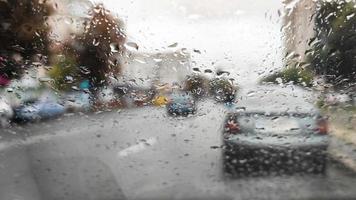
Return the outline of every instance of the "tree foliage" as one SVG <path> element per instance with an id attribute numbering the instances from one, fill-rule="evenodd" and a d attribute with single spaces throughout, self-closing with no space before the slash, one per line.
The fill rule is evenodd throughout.
<path id="1" fill-rule="evenodd" d="M 204 76 L 196 74 L 194 74 L 187 76 L 187 77 L 184 84 L 184 90 L 189 91 L 194 97 L 198 98 L 206 96 L 208 93 L 209 84 L 209 80 Z"/>
<path id="2" fill-rule="evenodd" d="M 41 54 L 47 57 L 50 42 L 49 37 L 50 28 L 47 22 L 49 16 L 53 14 L 54 9 L 52 4 L 45 0 L 13 0 L 9 1 L 0 1 L 0 58 L 1 56 L 0 65 L 0 74 L 10 79 L 19 77 L 27 61 L 33 59 L 34 55 Z"/>
<path id="3" fill-rule="evenodd" d="M 311 62 L 314 70 L 317 74 L 325 76 L 327 81 L 336 83 L 342 80 L 354 81 L 356 77 L 356 7 L 355 1 L 337 0 L 339 1 L 319 1 L 319 2 L 316 12 L 315 27 L 316 37 L 310 41 L 312 48 L 309 50 Z"/>
<path id="4" fill-rule="evenodd" d="M 306 68 L 307 69 L 302 69 L 301 67 L 295 66 L 290 66 L 285 68 L 278 72 L 268 76 L 262 79 L 262 82 L 265 82 L 278 83 L 278 79 L 280 79 L 282 83 L 292 83 L 303 86 L 310 87 L 312 86 L 313 76 L 313 72 L 310 70 Z"/>
<path id="5" fill-rule="evenodd" d="M 110 75 L 114 75 L 120 73 L 121 68 L 120 58 L 124 51 L 124 44 L 126 37 L 123 28 L 123 23 L 117 18 L 112 15 L 101 3 L 92 7 L 89 13 L 90 18 L 85 23 L 85 29 L 82 33 L 77 35 L 66 43 L 61 52 L 70 56 L 74 55 L 78 64 L 78 67 L 82 67 L 86 68 L 86 73 L 81 74 L 81 78 L 90 80 L 90 81 L 93 86 L 100 86 L 106 83 Z"/>

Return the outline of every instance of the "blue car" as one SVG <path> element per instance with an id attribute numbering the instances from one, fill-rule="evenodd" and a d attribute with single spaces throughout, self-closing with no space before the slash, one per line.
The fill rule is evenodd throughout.
<path id="1" fill-rule="evenodd" d="M 40 102 L 28 103 L 21 106 L 15 109 L 15 119 L 19 121 L 36 121 L 45 119 L 54 118 L 62 115 L 66 112 L 64 106 L 56 102 L 52 102 L 50 101 L 48 102 Z"/>
<path id="2" fill-rule="evenodd" d="M 186 93 L 177 93 L 179 94 L 174 94 L 170 97 L 169 102 L 166 107 L 169 114 L 177 116 L 185 116 L 190 114 L 194 114 L 196 110 L 196 106 L 194 98 L 190 95 Z"/>

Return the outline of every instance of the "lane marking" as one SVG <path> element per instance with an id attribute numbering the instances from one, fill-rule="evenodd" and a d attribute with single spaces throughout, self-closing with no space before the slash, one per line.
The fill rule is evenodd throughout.
<path id="1" fill-rule="evenodd" d="M 26 147 L 35 144 L 40 143 L 47 142 L 53 139 L 64 138 L 70 136 L 84 134 L 86 134 L 87 127 L 78 127 L 78 128 L 69 132 L 65 130 L 59 130 L 54 133 L 56 134 L 47 134 L 31 136 L 24 139 L 22 138 L 18 138 L 7 141 L 0 141 L 0 152 L 6 150 L 16 147 Z"/>
<path id="2" fill-rule="evenodd" d="M 149 138 L 144 142 L 140 142 L 137 144 L 133 145 L 118 152 L 118 157 L 126 157 L 132 154 L 138 153 L 144 151 L 148 147 L 153 145 L 157 143 L 157 139 L 155 138 Z"/>

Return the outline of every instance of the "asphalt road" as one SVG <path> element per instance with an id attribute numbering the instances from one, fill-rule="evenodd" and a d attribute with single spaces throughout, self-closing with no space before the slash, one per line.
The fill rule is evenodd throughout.
<path id="1" fill-rule="evenodd" d="M 149 107 L 84 115 L 66 116 L 56 120 L 20 126 L 9 129 L 1 130 L 0 149 L 0 200 L 24 199 L 29 200 L 78 199 L 95 200 L 132 199 L 356 199 L 356 174 L 336 162 L 329 163 L 326 176 L 310 175 L 304 175 L 231 179 L 225 179 L 222 175 L 221 168 L 221 127 L 227 109 L 223 105 L 207 100 L 198 104 L 198 111 L 196 115 L 185 118 L 173 118 L 166 115 L 165 108 Z"/>

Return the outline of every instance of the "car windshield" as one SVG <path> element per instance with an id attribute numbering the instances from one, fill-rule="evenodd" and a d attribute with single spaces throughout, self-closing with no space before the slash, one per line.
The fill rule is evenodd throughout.
<path id="1" fill-rule="evenodd" d="M 0 0 L 0 200 L 84 200 L 169 199 L 239 200 L 260 199 L 273 200 L 356 199 L 356 0 L 348 0 L 124 0 Z"/>

